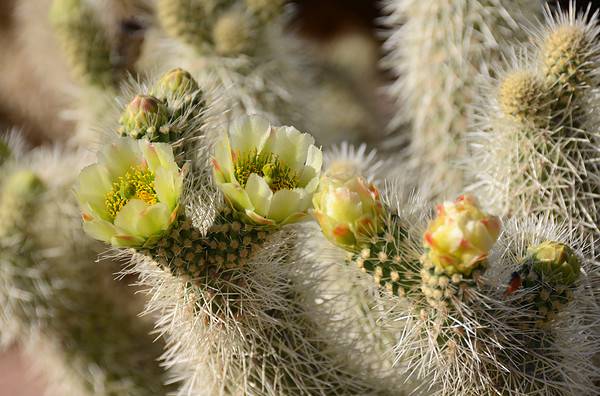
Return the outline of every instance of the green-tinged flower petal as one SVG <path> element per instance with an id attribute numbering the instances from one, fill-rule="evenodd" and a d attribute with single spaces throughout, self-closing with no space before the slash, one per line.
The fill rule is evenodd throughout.
<path id="1" fill-rule="evenodd" d="M 140 237 L 134 236 L 130 234 L 119 234 L 112 237 L 110 241 L 110 244 L 115 247 L 123 248 L 138 247 L 144 245 L 145 239 Z"/>
<path id="2" fill-rule="evenodd" d="M 229 132 L 231 139 L 231 147 L 234 152 L 248 152 L 255 150 L 260 153 L 262 150 L 269 136 L 271 128 L 269 122 L 261 116 L 254 115 L 235 120 L 232 125 Z"/>
<path id="3" fill-rule="evenodd" d="M 158 168 L 155 174 L 154 186 L 159 202 L 165 203 L 171 210 L 177 206 L 182 190 L 183 176 L 179 173 L 174 173 L 164 168 Z"/>
<path id="4" fill-rule="evenodd" d="M 248 209 L 254 210 L 254 207 L 247 194 L 245 190 L 239 184 L 231 183 L 220 184 L 220 187 L 223 192 L 225 196 L 236 209 L 244 211 Z"/>
<path id="5" fill-rule="evenodd" d="M 168 228 L 170 211 L 165 203 L 159 203 L 146 208 L 140 213 L 140 217 L 136 226 L 136 234 L 148 238 L 153 235 L 159 234 Z"/>
<path id="6" fill-rule="evenodd" d="M 138 222 L 139 222 L 143 214 L 149 207 L 147 203 L 138 199 L 130 199 L 123 207 L 116 216 L 114 223 L 117 227 L 132 235 L 138 235 Z M 147 235 L 139 235 L 142 237 L 147 237 Z"/>
<path id="7" fill-rule="evenodd" d="M 256 213 L 264 217 L 268 215 L 273 194 L 269 186 L 264 179 L 254 173 L 249 176 L 245 189 L 251 202 L 255 209 Z"/>
<path id="8" fill-rule="evenodd" d="M 231 148 L 228 136 L 226 135 L 216 142 L 213 160 L 213 172 L 218 183 L 226 183 L 231 182 L 234 177 L 233 174 L 233 164 L 231 156 Z"/>
<path id="9" fill-rule="evenodd" d="M 272 133 L 264 148 L 277 155 L 280 160 L 295 171 L 299 173 L 303 171 L 307 157 L 309 148 L 314 142 L 314 138 L 310 135 L 299 132 L 296 128 L 286 126 L 277 128 L 277 133 Z"/>
<path id="10" fill-rule="evenodd" d="M 307 153 L 306 163 L 300 177 L 299 181 L 299 185 L 303 186 L 307 186 L 307 184 L 318 176 L 322 167 L 322 151 L 315 146 L 311 144 L 308 149 L 308 155 Z"/>
<path id="11" fill-rule="evenodd" d="M 116 227 L 111 223 L 101 219 L 93 219 L 88 221 L 84 221 L 83 226 L 84 231 L 89 235 L 94 238 L 109 243 L 114 235 L 116 235 L 118 231 Z"/>
<path id="12" fill-rule="evenodd" d="M 301 203 L 301 196 L 296 190 L 280 190 L 275 192 L 271 200 L 271 205 L 268 217 L 279 223 L 283 221 L 292 213 L 298 212 L 303 210 L 298 210 Z"/>
<path id="13" fill-rule="evenodd" d="M 123 137 L 118 139 L 113 143 L 103 148 L 98 154 L 98 162 L 104 165 L 109 172 L 111 180 L 113 180 L 121 176 L 125 173 L 133 166 L 139 165 L 142 161 L 141 153 L 137 141 L 131 139 L 126 137 Z"/>
<path id="14" fill-rule="evenodd" d="M 245 213 L 248 218 L 252 221 L 252 223 L 260 225 L 273 225 L 276 223 L 272 220 L 268 219 L 263 216 L 260 215 L 254 211 L 249 209 L 246 209 Z"/>
<path id="15" fill-rule="evenodd" d="M 170 171 L 174 171 L 178 169 L 171 146 L 167 143 L 149 143 L 144 141 L 140 141 L 140 145 L 142 149 L 143 155 L 151 171 L 156 173 L 158 169 L 164 169 Z"/>
<path id="16" fill-rule="evenodd" d="M 112 189 L 112 185 L 109 172 L 106 168 L 97 164 L 86 167 L 81 171 L 75 191 L 77 199 L 81 207 L 93 212 L 104 219 L 108 219 L 108 213 L 105 204 L 106 193 Z"/>

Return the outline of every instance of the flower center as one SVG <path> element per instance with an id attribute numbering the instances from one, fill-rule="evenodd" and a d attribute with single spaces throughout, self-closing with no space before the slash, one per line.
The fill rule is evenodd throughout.
<path id="1" fill-rule="evenodd" d="M 107 209 L 111 220 L 114 220 L 117 214 L 130 199 L 139 199 L 151 205 L 158 202 L 157 196 L 154 187 L 154 175 L 150 170 L 132 166 L 123 176 L 119 177 L 117 181 L 113 183 L 113 189 L 106 194 L 105 203 Z"/>
<path id="2" fill-rule="evenodd" d="M 236 179 L 242 187 L 245 187 L 250 175 L 254 173 L 261 177 L 263 177 L 273 192 L 284 189 L 292 189 L 298 186 L 298 179 L 294 171 L 284 163 L 275 155 L 271 153 L 258 153 L 254 150 L 240 155 L 234 165 L 234 172 Z"/>

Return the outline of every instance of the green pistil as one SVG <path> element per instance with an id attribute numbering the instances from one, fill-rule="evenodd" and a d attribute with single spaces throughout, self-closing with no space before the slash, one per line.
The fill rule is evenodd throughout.
<path id="1" fill-rule="evenodd" d="M 142 169 L 138 167 L 132 167 L 123 176 L 119 177 L 117 181 L 113 183 L 113 189 L 106 194 L 105 204 L 111 220 L 114 220 L 118 213 L 129 200 L 133 198 L 141 200 L 151 205 L 157 203 L 158 199 L 154 187 L 154 174 L 148 169 Z"/>
<path id="2" fill-rule="evenodd" d="M 298 186 L 298 178 L 291 168 L 284 163 L 275 155 L 271 153 L 259 153 L 255 150 L 242 154 L 234 164 L 234 172 L 236 179 L 242 187 L 245 187 L 250 175 L 254 173 L 263 178 L 269 185 L 273 192 L 284 189 L 292 189 Z"/>

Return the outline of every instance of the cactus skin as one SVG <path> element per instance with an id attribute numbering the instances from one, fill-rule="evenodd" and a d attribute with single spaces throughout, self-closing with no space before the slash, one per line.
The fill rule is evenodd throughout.
<path id="1" fill-rule="evenodd" d="M 264 227 L 245 225 L 233 219 L 230 209 L 224 209 L 205 234 L 193 226 L 189 219 L 182 219 L 177 227 L 153 249 L 134 254 L 131 259 L 134 264 L 132 271 L 139 271 L 142 284 L 151 289 L 153 303 L 146 308 L 150 312 L 156 310 L 165 315 L 157 324 L 172 346 L 167 352 L 167 364 L 185 380 L 178 394 L 233 394 L 238 393 L 264 395 L 295 394 L 375 394 L 378 388 L 361 375 L 344 371 L 343 363 L 330 356 L 322 337 L 313 333 L 317 329 L 310 316 L 298 302 L 302 298 L 298 288 L 306 289 L 309 284 L 295 285 L 287 262 L 294 236 L 284 231 L 275 232 Z"/>
<path id="2" fill-rule="evenodd" d="M 151 326 L 138 318 L 134 308 L 123 304 L 123 300 L 131 301 L 131 296 L 112 280 L 113 267 L 105 263 L 99 266 L 95 261 L 98 246 L 82 237 L 75 202 L 70 197 L 71 176 L 84 162 L 83 152 L 67 154 L 58 150 L 49 153 L 43 149 L 39 149 L 15 161 L 10 161 L 2 168 L 4 179 L 0 189 L 0 323 L 1 328 L 0 345 L 18 342 L 31 357 L 35 367 L 48 379 L 48 392 L 52 395 L 104 396 L 166 394 L 170 388 L 162 385 L 167 377 L 155 361 L 161 354 L 161 344 L 150 337 Z"/>
<path id="3" fill-rule="evenodd" d="M 478 104 L 479 123 L 476 132 L 469 136 L 474 154 L 464 161 L 467 167 L 473 169 L 474 184 L 469 188 L 479 192 L 496 212 L 506 215 L 544 215 L 549 213 L 557 219 L 566 222 L 572 227 L 600 238 L 600 179 L 594 175 L 600 174 L 599 156 L 600 136 L 597 130 L 597 110 L 600 105 L 596 91 L 600 85 L 600 79 L 597 70 L 600 65 L 600 46 L 596 43 L 600 31 L 597 25 L 597 14 L 577 15 L 573 7 L 568 10 L 554 14 L 547 10 L 545 23 L 533 37 L 536 45 L 512 57 L 504 72 L 499 72 L 498 80 L 489 78 L 489 95 Z"/>
<path id="4" fill-rule="evenodd" d="M 86 0 L 54 0 L 50 13 L 50 19 L 72 69 L 75 75 L 89 85 L 103 89 L 112 89 L 118 80 L 111 58 L 112 47 L 108 34 L 90 5 Z"/>
<path id="5" fill-rule="evenodd" d="M 388 88 L 389 95 L 396 100 L 398 110 L 389 127 L 394 130 L 403 124 L 409 123 L 410 133 L 410 144 L 408 152 L 408 164 L 420 173 L 416 180 L 431 179 L 432 186 L 438 186 L 438 193 L 445 197 L 455 196 L 463 190 L 465 181 L 463 172 L 456 163 L 468 153 L 464 138 L 472 121 L 471 106 L 477 94 L 474 76 L 500 58 L 502 45 L 514 39 L 525 19 L 522 15 L 535 16 L 537 5 L 535 1 L 521 0 L 448 0 L 417 1 L 390 0 L 385 3 L 390 15 L 386 19 L 391 33 L 385 45 L 388 55 L 383 64 L 391 69 L 398 79 Z"/>

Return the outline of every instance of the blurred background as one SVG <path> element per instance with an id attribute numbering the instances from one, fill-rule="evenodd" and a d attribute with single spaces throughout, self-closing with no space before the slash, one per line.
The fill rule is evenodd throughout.
<path id="1" fill-rule="evenodd" d="M 73 125 L 68 116 L 69 100 L 64 89 L 72 83 L 66 63 L 52 38 L 48 37 L 47 14 L 51 0 L 0 0 L 0 119 L 0 130 L 16 128 L 22 131 L 33 146 L 64 141 L 73 132 Z M 380 89 L 391 77 L 377 65 L 382 54 L 381 44 L 385 36 L 378 22 L 384 13 L 376 0 L 297 0 L 292 2 L 296 10 L 288 28 L 315 48 L 315 56 L 321 57 L 324 63 L 340 63 L 341 67 L 352 70 L 350 83 L 362 90 L 372 90 L 369 94 L 376 98 L 377 111 L 384 117 L 391 105 L 380 93 Z M 43 394 L 44 379 L 33 375 L 28 370 L 31 362 L 24 361 L 18 349 L 10 347 L 0 355 L 0 396 L 30 396 Z M 142 42 L 145 31 L 144 15 L 140 10 L 123 12 L 118 26 L 122 34 L 127 35 L 132 45 Z M 578 7 L 585 8 L 590 4 L 594 10 L 600 6 L 600 1 L 578 1 Z M 568 4 L 569 0 L 562 0 L 563 5 Z"/>

